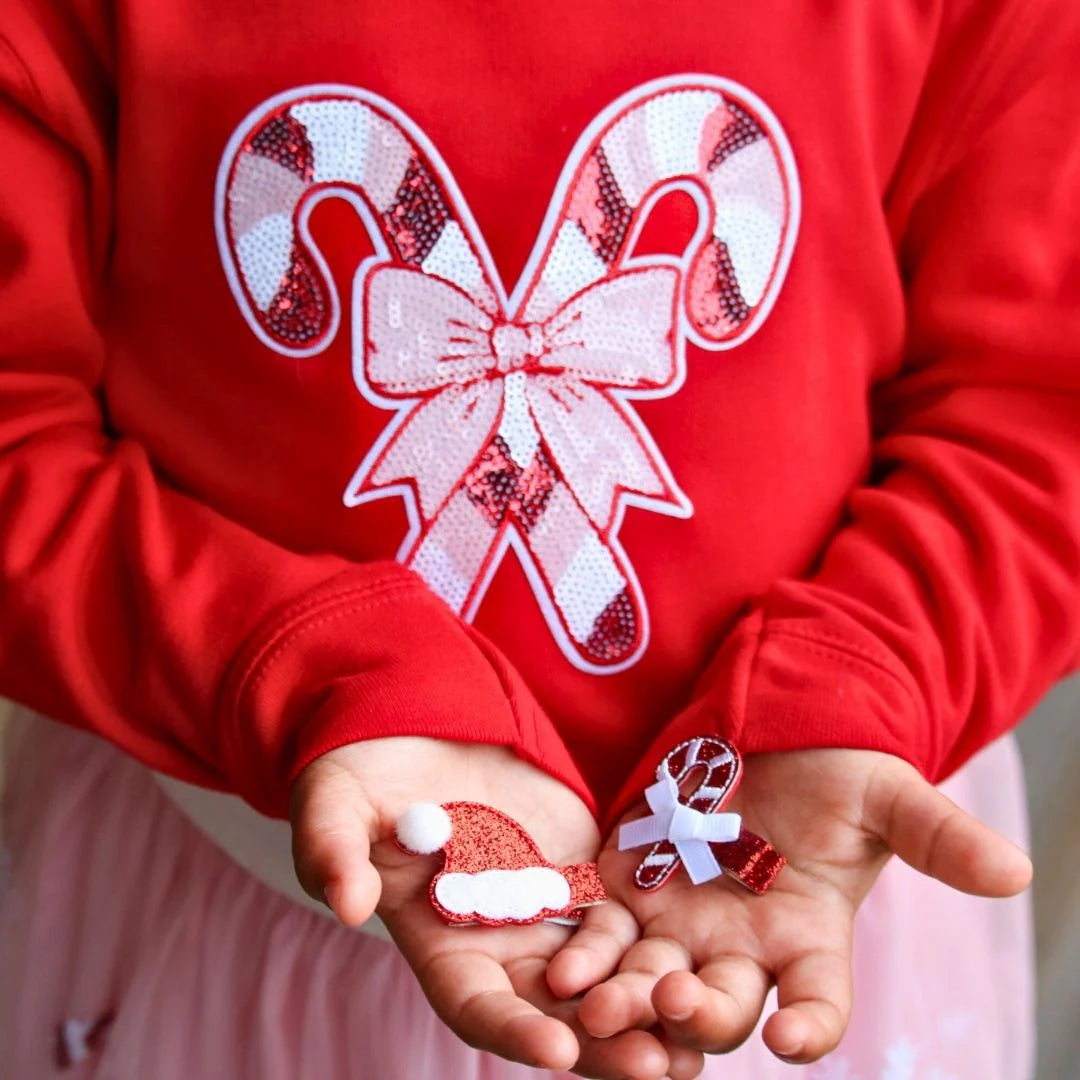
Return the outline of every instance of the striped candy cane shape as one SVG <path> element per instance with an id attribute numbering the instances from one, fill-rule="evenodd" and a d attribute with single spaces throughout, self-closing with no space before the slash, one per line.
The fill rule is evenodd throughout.
<path id="1" fill-rule="evenodd" d="M 733 796 L 742 777 L 742 759 L 732 744 L 718 737 L 699 737 L 684 741 L 670 751 L 657 770 L 658 780 L 670 785 L 672 799 L 682 792 L 681 804 L 700 815 L 716 815 Z M 726 842 L 709 842 L 714 861 L 712 875 L 718 874 L 720 867 L 741 884 L 759 895 L 765 892 L 786 862 L 783 856 L 759 836 L 743 827 L 735 815 L 734 826 Z M 680 864 L 681 856 L 673 839 L 664 838 L 654 843 L 635 871 L 635 885 L 646 891 L 656 890 L 665 884 Z M 620 831 L 620 848 L 637 847 L 636 833 L 650 831 L 658 821 L 655 817 L 623 825 Z M 696 776 L 697 782 L 686 788 Z"/>
<path id="2" fill-rule="evenodd" d="M 240 309 L 259 340 L 283 355 L 299 358 L 321 352 L 335 338 L 341 317 L 337 292 L 307 226 L 312 208 L 326 196 L 349 200 L 367 228 L 375 253 L 360 264 L 353 283 L 353 373 L 367 400 L 396 414 L 362 461 L 344 495 L 348 506 L 397 494 L 406 501 L 411 527 L 398 553 L 460 614 L 472 618 L 508 546 L 519 556 L 549 626 L 567 658 L 583 670 L 608 674 L 635 663 L 648 642 L 648 614 L 642 590 L 617 536 L 627 504 L 685 518 L 693 510 L 630 401 L 673 394 L 685 379 L 685 340 L 711 350 L 733 348 L 756 330 L 775 300 L 789 261 L 799 218 L 795 169 L 784 133 L 764 105 L 740 87 L 709 76 L 686 76 L 648 84 L 614 103 L 582 135 L 565 168 L 526 270 L 508 296 L 471 214 L 439 154 L 412 121 L 383 98 L 348 87 L 308 87 L 271 100 L 252 113 L 229 142 L 217 181 L 217 229 L 223 265 Z M 674 189 L 687 192 L 699 208 L 698 230 L 685 250 L 660 256 L 636 256 L 635 243 L 656 201 Z"/>
<path id="3" fill-rule="evenodd" d="M 795 164 L 787 138 L 772 112 L 750 91 L 726 80 L 692 74 L 647 84 L 611 105 L 579 141 L 563 173 L 567 190 L 555 218 L 545 223 L 540 271 L 529 285 L 525 309 L 528 318 L 540 318 L 569 294 L 627 264 L 662 262 L 677 266 L 683 278 L 683 322 L 674 328 L 703 348 L 732 348 L 749 338 L 771 310 L 788 267 L 801 211 Z M 699 229 L 685 251 L 668 260 L 661 257 L 633 259 L 633 247 L 654 204 L 675 189 L 687 192 L 699 206 Z M 582 250 L 587 241 L 590 257 Z"/>
<path id="4" fill-rule="evenodd" d="M 700 813 L 709 814 L 719 809 L 734 792 L 741 778 L 742 766 L 740 757 L 732 745 L 719 738 L 695 738 L 681 743 L 668 753 L 658 770 L 658 776 L 665 771 L 681 789 L 696 768 L 701 774 L 700 782 L 685 798 L 685 804 Z M 635 871 L 635 882 L 640 889 L 649 890 L 660 888 L 677 869 L 680 859 L 674 844 L 667 839 L 653 845 Z"/>

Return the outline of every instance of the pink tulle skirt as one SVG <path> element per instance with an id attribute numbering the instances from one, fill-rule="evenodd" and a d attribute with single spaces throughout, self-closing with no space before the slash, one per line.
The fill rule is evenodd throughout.
<path id="1" fill-rule="evenodd" d="M 338 926 L 271 889 L 238 865 L 182 813 L 146 770 L 97 738 L 30 716 L 17 715 L 8 730 L 0 880 L 0 1074 L 8 1080 L 93 1077 L 114 1080 L 427 1080 L 524 1080 L 545 1075 L 466 1048 L 433 1014 L 409 971 L 390 942 Z M 810 1080 L 1023 1080 L 1032 1075 L 1033 1046 L 1031 933 L 1028 900 L 990 901 L 964 898 L 892 861 L 860 912 L 855 955 L 856 1007 L 849 1032 L 837 1053 L 801 1073 Z M 1008 739 L 990 748 L 946 785 L 949 795 L 1019 843 L 1024 841 L 1025 819 L 1021 771 L 1013 742 Z M 704 1076 L 729 1080 L 770 1080 L 795 1074 L 764 1051 L 756 1035 L 735 1054 L 710 1060 Z"/>

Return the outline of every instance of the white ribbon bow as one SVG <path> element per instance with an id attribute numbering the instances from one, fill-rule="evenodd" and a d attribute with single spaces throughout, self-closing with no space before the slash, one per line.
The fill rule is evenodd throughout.
<path id="1" fill-rule="evenodd" d="M 645 797 L 653 815 L 620 826 L 618 846 L 621 851 L 665 841 L 673 843 L 694 885 L 700 884 L 722 875 L 723 870 L 709 846 L 713 843 L 727 843 L 738 839 L 741 827 L 741 815 L 734 813 L 703 813 L 679 801 L 679 785 L 669 773 L 645 790 Z"/>
<path id="2" fill-rule="evenodd" d="M 408 476 L 415 479 L 422 518 L 431 520 L 440 512 L 499 426 L 511 415 L 526 447 L 545 445 L 568 487 L 597 530 L 605 531 L 617 506 L 616 495 L 621 488 L 658 498 L 671 497 L 665 469 L 611 390 L 657 390 L 671 385 L 678 375 L 676 324 L 679 276 L 672 267 L 647 267 L 621 271 L 585 287 L 546 320 L 518 324 L 506 318 L 478 286 L 476 297 L 448 282 L 416 270 L 383 265 L 372 272 L 366 286 L 364 360 L 367 383 L 382 397 L 420 399 L 373 463 L 365 485 L 380 486 Z"/>

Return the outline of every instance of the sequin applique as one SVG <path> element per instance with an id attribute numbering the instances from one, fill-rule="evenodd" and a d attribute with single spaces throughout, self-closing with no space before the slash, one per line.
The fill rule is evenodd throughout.
<path id="1" fill-rule="evenodd" d="M 320 85 L 290 91 L 259 106 L 234 133 L 219 169 L 215 217 L 222 261 L 236 301 L 258 339 L 278 353 L 297 358 L 319 353 L 335 338 L 340 320 L 339 295 L 307 227 L 311 210 L 322 198 L 344 198 L 361 216 L 376 252 L 357 269 L 352 292 L 354 381 L 368 401 L 395 414 L 358 468 L 343 497 L 350 507 L 391 495 L 404 498 L 411 527 L 397 554 L 464 618 L 472 619 L 508 547 L 520 558 L 547 623 L 567 658 L 580 669 L 599 674 L 621 671 L 638 660 L 648 641 L 648 614 L 640 583 L 618 537 L 626 506 L 687 518 L 693 510 L 631 402 L 671 395 L 683 384 L 686 340 L 711 351 L 744 343 L 768 315 L 786 273 L 798 228 L 799 196 L 794 161 L 786 137 L 770 110 L 744 87 L 709 75 L 683 75 L 647 83 L 614 102 L 586 130 L 569 156 L 529 262 L 509 296 L 474 220 L 443 160 L 416 125 L 391 103 L 363 89 Z M 635 243 L 657 200 L 678 189 L 698 207 L 697 231 L 683 252 L 637 256 Z"/>

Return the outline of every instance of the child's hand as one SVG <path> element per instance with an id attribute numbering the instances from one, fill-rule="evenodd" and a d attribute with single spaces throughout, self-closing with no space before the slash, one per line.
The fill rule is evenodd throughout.
<path id="1" fill-rule="evenodd" d="M 726 1052 L 741 1044 L 755 1028 L 771 983 L 777 983 L 780 1009 L 765 1024 L 762 1037 L 771 1051 L 789 1061 L 810 1062 L 834 1049 L 846 1028 L 851 1006 L 851 939 L 854 913 L 892 851 L 918 870 L 967 893 L 1001 897 L 1021 892 L 1030 881 L 1031 865 L 1024 852 L 961 810 L 919 776 L 913 767 L 890 755 L 866 751 L 825 749 L 761 755 L 747 760 L 744 780 L 729 809 L 743 813 L 745 825 L 772 843 L 789 861 L 765 896 L 755 896 L 727 878 L 693 887 L 681 866 L 667 885 L 653 894 L 636 889 L 631 876 L 647 849 L 618 852 L 613 836 L 599 862 L 608 893 L 629 907 L 642 927 L 642 939 L 627 951 L 587 917 L 584 925 L 549 966 L 548 980 L 555 992 L 568 997 L 588 989 L 578 1014 L 585 1029 L 597 1038 L 661 1023 L 671 1042 L 709 1052 Z M 647 813 L 643 808 L 628 815 L 627 821 Z"/>
<path id="2" fill-rule="evenodd" d="M 702 1061 L 700 1051 L 675 1046 L 669 1055 L 661 1039 L 637 1029 L 605 1041 L 591 1038 L 576 1020 L 576 1004 L 554 997 L 545 981 L 546 964 L 570 936 L 568 928 L 546 924 L 502 928 L 448 927 L 431 907 L 428 888 L 439 859 L 402 853 L 392 838 L 397 817 L 414 802 L 477 801 L 498 808 L 525 825 L 547 857 L 557 865 L 595 859 L 600 837 L 590 811 L 569 789 L 504 748 L 395 737 L 353 744 L 323 755 L 306 768 L 295 783 L 292 798 L 293 847 L 298 876 L 308 893 L 326 902 L 346 925 L 358 925 L 377 909 L 441 1018 L 469 1044 L 519 1062 L 555 1069 L 576 1067 L 590 1076 L 652 1078 L 697 1075 Z M 637 938 L 636 922 L 620 904 L 595 907 L 593 921 L 623 951 Z"/>

